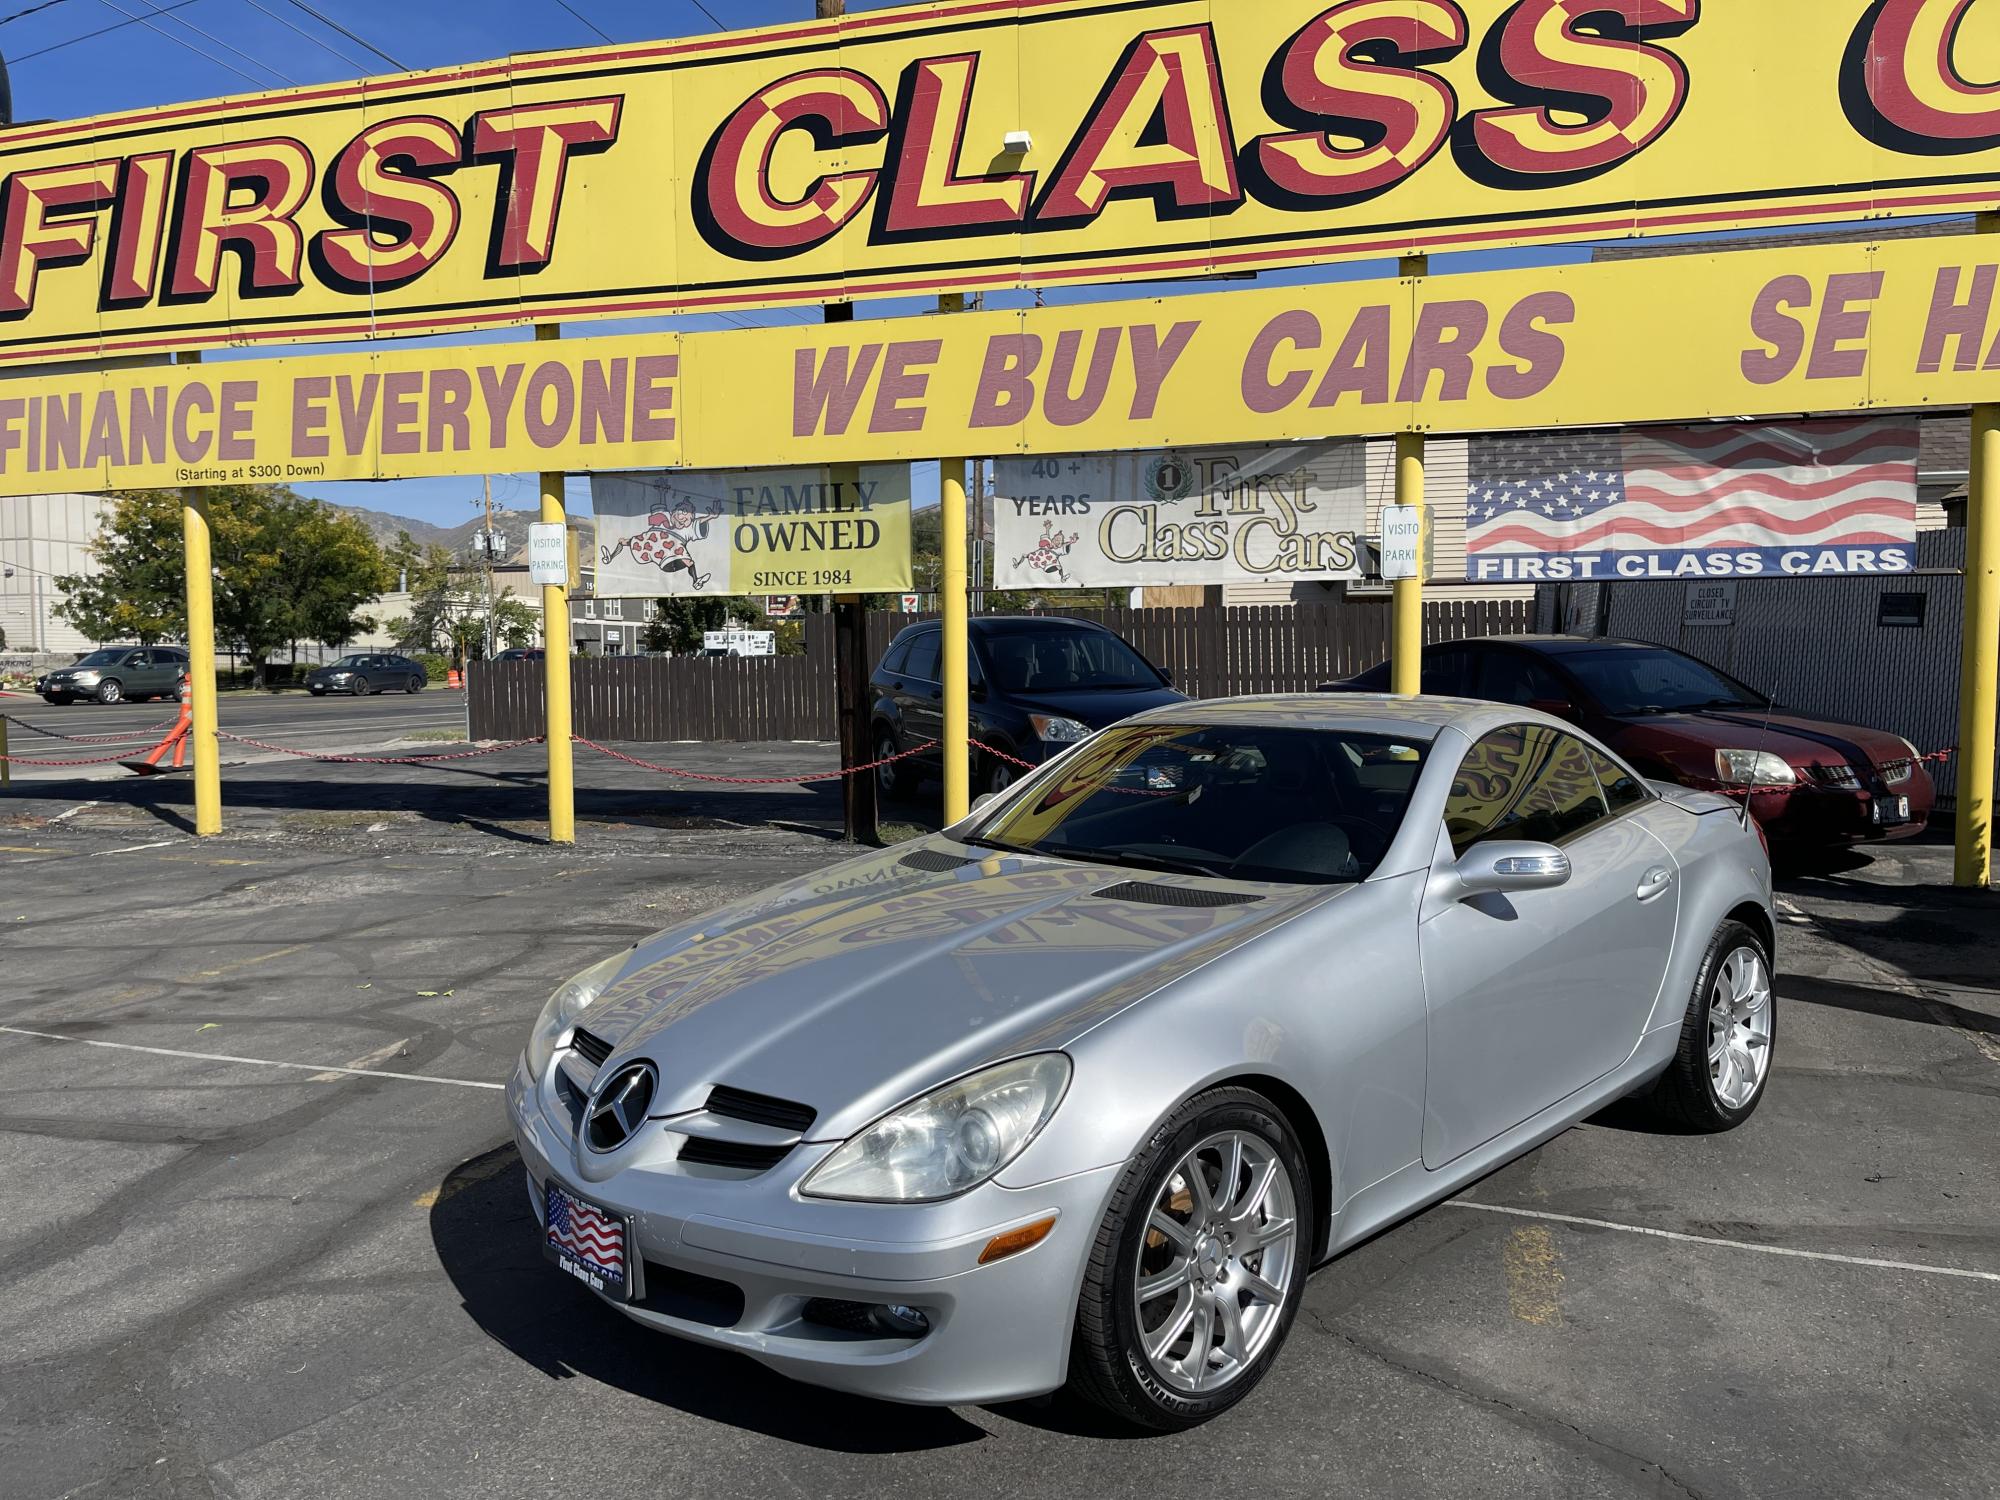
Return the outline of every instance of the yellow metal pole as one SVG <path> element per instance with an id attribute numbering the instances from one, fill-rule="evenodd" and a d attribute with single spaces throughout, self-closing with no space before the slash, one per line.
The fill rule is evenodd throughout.
<path id="1" fill-rule="evenodd" d="M 568 588 L 545 584 L 543 591 L 546 734 L 550 842 L 564 845 L 575 844 L 574 747 L 571 681 L 572 649 Z M 564 473 L 544 471 L 540 476 L 540 522 L 567 526 Z M 536 341 L 551 341 L 561 338 L 558 325 L 537 325 Z M 566 548 L 571 544 L 565 530 Z"/>
<path id="2" fill-rule="evenodd" d="M 1424 629 L 1424 584 L 1421 571 L 1427 549 L 1420 550 L 1420 576 L 1394 582 L 1391 665 L 1392 691 L 1401 696 L 1420 696 Z M 1423 432 L 1404 432 L 1396 434 L 1396 504 L 1421 510 L 1425 507 L 1425 476 L 1426 438 Z M 1428 257 L 1412 256 L 1401 259 L 1399 270 L 1403 278 L 1419 278 L 1428 274 Z M 1429 521 L 1424 517 L 1426 536 Z"/>
<path id="3" fill-rule="evenodd" d="M 948 826 L 969 814 L 971 795 L 970 759 L 969 596 L 968 569 L 968 501 L 963 460 L 945 459 L 941 464 L 941 574 L 943 714 L 944 820 Z M 950 294 L 940 299 L 940 313 L 964 311 L 964 297 Z"/>
<path id="4" fill-rule="evenodd" d="M 1392 692 L 1402 696 L 1418 696 L 1421 692 L 1424 621 L 1424 585 L 1422 577 L 1397 580 L 1394 585 L 1391 664 Z M 1404 432 L 1396 434 L 1396 504 L 1423 511 L 1425 503 L 1426 436 L 1421 432 Z M 1412 256 L 1401 259 L 1399 271 L 1404 278 L 1417 278 L 1428 274 L 1428 257 Z M 1428 516 L 1423 517 L 1427 534 Z"/>
<path id="5" fill-rule="evenodd" d="M 213 610 L 213 554 L 207 489 L 192 486 L 181 490 L 190 689 L 191 735 L 190 757 L 195 789 L 195 832 L 202 838 L 223 832 L 219 758 L 216 653 Z M 179 363 L 199 363 L 199 353 L 187 352 L 177 357 Z"/>
<path id="6" fill-rule="evenodd" d="M 0 786 L 11 785 L 11 764 L 7 757 L 10 755 L 7 720 L 4 714 L 0 714 Z"/>
<path id="7" fill-rule="evenodd" d="M 1992 877 L 1996 744 L 1996 716 L 2000 714 L 2000 404 L 1973 407 L 1970 476 L 1968 499 L 1957 797 L 1956 885 L 1968 888 L 1987 889 Z"/>

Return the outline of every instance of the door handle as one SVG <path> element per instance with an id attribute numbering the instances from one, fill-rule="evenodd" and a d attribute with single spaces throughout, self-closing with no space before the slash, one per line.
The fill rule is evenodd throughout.
<path id="1" fill-rule="evenodd" d="M 1673 883 L 1674 877 L 1671 871 L 1663 868 L 1655 867 L 1647 872 L 1636 890 L 1637 899 L 1643 902 L 1654 900 L 1665 893 Z"/>

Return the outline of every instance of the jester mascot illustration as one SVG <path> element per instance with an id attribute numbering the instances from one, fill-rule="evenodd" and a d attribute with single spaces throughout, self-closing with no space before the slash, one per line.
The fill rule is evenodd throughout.
<path id="1" fill-rule="evenodd" d="M 692 503 L 685 498 L 676 496 L 671 511 L 655 511 L 648 516 L 648 529 L 622 539 L 616 547 L 602 549 L 603 562 L 607 565 L 628 550 L 639 563 L 656 566 L 664 575 L 687 574 L 693 590 L 698 593 L 707 589 L 711 575 L 701 573 L 694 558 L 693 545 L 708 535 L 712 517 L 697 517 Z"/>
<path id="2" fill-rule="evenodd" d="M 1081 537 L 1075 533 L 1064 535 L 1053 521 L 1045 521 L 1043 533 L 1034 549 L 1015 561 L 1015 568 L 1024 567 L 1066 583 L 1070 580 L 1066 570 L 1067 557 Z"/>

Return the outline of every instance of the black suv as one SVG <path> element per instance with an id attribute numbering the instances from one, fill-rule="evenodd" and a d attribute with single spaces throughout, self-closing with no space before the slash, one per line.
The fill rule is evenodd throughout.
<path id="1" fill-rule="evenodd" d="M 1037 764 L 1104 727 L 1141 712 L 1185 700 L 1163 672 L 1110 629 L 1087 621 L 1050 617 L 978 617 L 970 628 L 971 736 L 1005 755 Z M 908 627 L 897 636 L 872 676 L 873 740 L 878 760 L 941 737 L 943 728 L 942 641 L 940 624 L 928 622 Z M 886 796 L 908 791 L 923 769 L 941 765 L 941 753 L 934 751 L 880 768 L 877 781 Z M 1021 773 L 1011 761 L 973 751 L 973 784 L 980 793 L 1001 791 Z"/>
<path id="2" fill-rule="evenodd" d="M 340 693 L 358 696 L 397 691 L 413 694 L 422 691 L 429 678 L 423 665 L 404 656 L 388 654 L 353 654 L 313 671 L 305 678 L 305 686 L 313 696 Z"/>

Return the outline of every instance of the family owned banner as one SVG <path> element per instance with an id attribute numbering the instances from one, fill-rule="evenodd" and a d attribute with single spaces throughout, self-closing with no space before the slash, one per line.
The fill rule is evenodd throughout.
<path id="1" fill-rule="evenodd" d="M 842 470 L 808 468 L 719 473 L 682 471 L 599 475 L 591 482 L 597 529 L 595 593 L 602 597 L 732 596 L 798 592 L 899 592 L 911 587 L 911 491 L 908 465 L 881 465 Z"/>
<path id="2" fill-rule="evenodd" d="M 1361 532 L 1366 524 L 1365 444 L 1347 441 L 1324 444 L 1241 448 L 1195 448 L 1139 453 L 1002 459 L 995 467 L 995 583 L 998 588 L 1027 590 L 1360 579 L 1365 572 Z"/>

